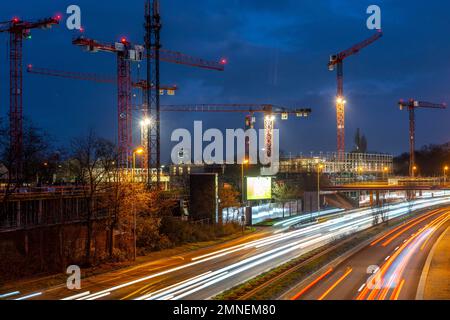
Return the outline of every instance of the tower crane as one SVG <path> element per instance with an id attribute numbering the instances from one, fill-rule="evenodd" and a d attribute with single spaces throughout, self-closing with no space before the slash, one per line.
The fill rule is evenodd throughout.
<path id="1" fill-rule="evenodd" d="M 119 166 L 126 168 L 130 166 L 132 154 L 132 120 L 131 89 L 132 85 L 131 78 L 131 62 L 140 62 L 144 57 L 144 47 L 139 45 L 132 45 L 124 36 L 120 41 L 113 44 L 104 43 L 80 36 L 71 42 L 75 45 L 83 47 L 89 52 L 100 52 L 98 51 L 113 53 L 117 55 L 117 70 L 118 110 L 119 132 L 118 136 L 119 154 Z M 174 51 L 165 50 L 160 56 L 161 60 L 173 63 L 184 64 L 209 69 L 223 70 L 223 65 L 201 59 L 196 58 Z M 142 81 L 134 84 L 146 92 L 150 92 L 159 98 L 161 90 L 161 85 L 154 82 Z"/>
<path id="2" fill-rule="evenodd" d="M 281 116 L 281 120 L 288 120 L 290 114 L 300 118 L 307 117 L 311 114 L 312 110 L 308 108 L 293 109 L 267 104 L 190 104 L 186 105 L 167 105 L 161 106 L 161 112 L 204 112 L 227 113 L 249 113 L 251 116 L 246 116 L 245 123 L 246 129 L 253 128 L 253 122 L 252 118 L 254 113 L 264 113 L 265 148 L 266 157 L 270 160 L 272 154 L 274 122 L 277 115 Z M 248 153 L 249 149 L 248 144 L 248 140 L 246 140 L 245 156 L 248 158 Z"/>
<path id="3" fill-rule="evenodd" d="M 446 104 L 428 103 L 430 102 L 417 101 L 413 99 L 407 100 L 409 101 L 401 100 L 399 102 L 400 111 L 406 109 L 409 111 L 409 132 L 410 154 L 410 159 L 409 172 L 411 177 L 414 177 L 416 169 L 415 156 L 415 110 L 420 108 L 433 109 L 446 109 L 447 105 Z"/>
<path id="4" fill-rule="evenodd" d="M 9 21 L 0 23 L 0 33 L 9 33 L 10 38 L 9 42 L 10 78 L 10 106 L 9 121 L 11 157 L 13 160 L 11 177 L 18 180 L 22 177 L 23 163 L 23 72 L 22 68 L 23 48 L 23 39 L 31 39 L 31 29 L 49 29 L 54 25 L 58 24 L 62 16 L 58 16 L 41 19 L 33 21 L 26 21 L 16 17 Z"/>
<path id="5" fill-rule="evenodd" d="M 331 56 L 328 65 L 330 71 L 337 69 L 337 94 L 336 101 L 337 123 L 337 152 L 339 161 L 343 161 L 345 152 L 345 107 L 346 101 L 344 95 L 344 78 L 343 63 L 345 59 L 357 53 L 364 48 L 370 45 L 382 37 L 383 33 L 380 30 L 371 37 L 360 43 L 346 50 Z"/>
<path id="6" fill-rule="evenodd" d="M 160 125 L 160 114 L 161 110 L 160 101 L 160 96 L 155 93 L 159 91 L 160 83 L 160 61 L 219 71 L 224 71 L 224 67 L 227 61 L 224 58 L 217 62 L 211 62 L 196 58 L 190 57 L 181 53 L 162 49 L 161 38 L 161 32 L 162 26 L 159 0 L 146 0 L 144 16 L 144 28 L 145 32 L 144 39 L 144 43 L 146 51 L 147 83 L 154 84 L 156 90 L 151 90 L 147 89 L 144 95 L 145 116 L 149 119 L 149 124 L 145 133 L 146 140 L 143 146 L 146 150 L 146 157 L 148 172 L 147 182 L 149 187 L 160 187 L 161 148 L 160 133 L 161 129 Z"/>
<path id="7" fill-rule="evenodd" d="M 139 62 L 143 59 L 144 47 L 137 45 L 132 46 L 130 42 L 124 37 L 120 39 L 120 42 L 116 42 L 112 44 L 106 43 L 102 43 L 98 41 L 80 36 L 72 41 L 73 45 L 82 46 L 89 52 L 97 52 L 99 51 L 113 53 L 117 56 L 117 72 L 118 106 L 118 155 L 119 153 L 118 165 L 123 168 L 127 168 L 131 165 L 132 149 L 132 124 L 131 81 L 131 61 Z"/>
<path id="8" fill-rule="evenodd" d="M 100 75 L 93 73 L 88 73 L 68 71 L 37 67 L 30 64 L 27 67 L 27 72 L 31 74 L 48 76 L 79 80 L 96 82 L 99 83 L 112 84 L 116 83 L 116 79 L 110 76 Z M 179 88 L 175 85 L 160 85 L 160 95 L 175 95 L 175 93 Z M 132 83 L 131 87 L 142 90 L 147 90 L 145 89 L 149 86 L 145 80 L 139 80 Z M 152 90 L 156 90 L 154 86 L 152 86 Z"/>

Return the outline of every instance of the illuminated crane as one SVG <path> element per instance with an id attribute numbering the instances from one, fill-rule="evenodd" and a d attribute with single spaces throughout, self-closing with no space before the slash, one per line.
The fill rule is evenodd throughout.
<path id="1" fill-rule="evenodd" d="M 160 32 L 162 28 L 159 0 L 147 0 L 145 4 L 144 23 L 145 34 L 144 39 L 147 61 L 147 82 L 155 86 L 156 90 L 146 90 L 144 97 L 144 115 L 147 123 L 146 142 L 143 146 L 146 150 L 148 174 L 147 181 L 149 187 L 160 187 L 161 148 L 160 133 L 161 129 L 160 124 L 160 114 L 161 110 L 160 103 L 160 96 L 154 92 L 159 92 L 160 82 L 160 61 L 190 66 L 219 71 L 223 71 L 227 60 L 223 59 L 217 62 L 211 62 L 196 58 L 190 57 L 181 53 L 162 49 Z"/>
<path id="2" fill-rule="evenodd" d="M 253 122 L 252 118 L 254 113 L 264 113 L 264 119 L 265 145 L 265 151 L 267 159 L 271 159 L 272 155 L 274 122 L 277 115 L 280 115 L 282 120 L 288 120 L 290 114 L 302 118 L 307 117 L 311 114 L 312 110 L 308 108 L 294 109 L 290 109 L 269 104 L 195 104 L 193 105 L 164 105 L 161 109 L 162 112 L 204 112 L 227 113 L 249 113 L 251 116 L 246 116 L 245 125 L 246 129 L 253 128 Z M 248 158 L 248 138 L 246 141 L 246 158 Z"/>
<path id="3" fill-rule="evenodd" d="M 406 108 L 409 112 L 409 132 L 410 154 L 410 159 L 409 172 L 411 177 L 415 176 L 416 167 L 415 158 L 415 110 L 419 108 L 436 109 L 446 109 L 446 104 L 440 104 L 418 101 L 413 99 L 407 100 L 409 101 L 400 100 L 399 105 L 401 111 Z"/>
<path id="4" fill-rule="evenodd" d="M 12 163 L 12 173 L 9 175 L 17 180 L 21 179 L 23 167 L 23 72 L 22 68 L 23 46 L 23 39 L 31 39 L 31 30 L 39 28 L 42 29 L 49 29 L 54 25 L 59 24 L 61 17 L 56 15 L 56 17 L 46 18 L 34 21 L 24 21 L 17 17 L 8 22 L 0 23 L 0 33 L 8 32 L 10 37 L 9 44 L 10 74 L 10 111 L 9 115 L 10 125 L 10 143 Z"/>
<path id="5" fill-rule="evenodd" d="M 383 33 L 380 31 L 368 39 L 356 45 L 351 48 L 330 57 L 330 62 L 328 63 L 328 67 L 331 72 L 337 69 L 337 94 L 336 101 L 337 123 L 337 149 L 338 159 L 341 163 L 344 159 L 345 149 L 345 107 L 346 101 L 344 95 L 344 83 L 343 61 L 347 58 L 359 52 L 359 51 L 373 43 L 382 37 Z"/>

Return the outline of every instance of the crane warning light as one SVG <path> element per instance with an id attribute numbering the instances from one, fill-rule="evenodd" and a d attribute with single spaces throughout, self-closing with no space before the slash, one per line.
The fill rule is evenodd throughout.
<path id="1" fill-rule="evenodd" d="M 12 21 L 13 23 L 17 23 L 21 20 L 17 17 L 13 17 Z"/>
<path id="2" fill-rule="evenodd" d="M 59 14 L 57 14 L 54 19 L 59 22 L 62 18 L 63 17 Z"/>
<path id="3" fill-rule="evenodd" d="M 127 39 L 124 37 L 122 37 L 121 40 L 122 43 L 125 44 L 127 43 Z"/>
<path id="4" fill-rule="evenodd" d="M 220 61 L 220 64 L 225 65 L 226 65 L 228 61 L 227 60 L 226 58 L 222 58 Z"/>

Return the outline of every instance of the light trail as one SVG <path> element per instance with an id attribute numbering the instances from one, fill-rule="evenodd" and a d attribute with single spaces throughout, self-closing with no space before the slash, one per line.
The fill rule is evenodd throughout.
<path id="1" fill-rule="evenodd" d="M 15 299 L 16 300 L 25 300 L 35 297 L 42 295 L 42 292 L 39 292 L 31 294 Z"/>
<path id="2" fill-rule="evenodd" d="M 302 295 L 313 287 L 327 276 L 332 273 L 333 269 L 334 268 L 330 268 L 330 269 L 313 281 L 299 292 L 293 297 L 292 296 L 291 300 L 298 300 Z"/>
<path id="3" fill-rule="evenodd" d="M 430 235 L 440 223 L 448 217 L 447 213 L 436 218 L 425 227 L 413 235 L 402 244 L 386 262 L 381 268 L 372 281 L 373 286 L 367 287 L 358 295 L 357 300 L 367 299 L 372 300 L 376 299 L 383 300 L 387 298 L 389 292 L 393 289 L 399 291 L 392 294 L 390 298 L 394 298 L 400 294 L 400 289 L 397 288 L 401 285 L 400 279 L 407 265 L 420 246 L 428 239 Z M 442 214 L 443 210 L 439 211 Z"/>
<path id="4" fill-rule="evenodd" d="M 0 299 L 7 298 L 15 295 L 19 295 L 20 293 L 20 291 L 15 291 L 13 292 L 12 292 L 0 295 Z"/>
<path id="5" fill-rule="evenodd" d="M 203 264 L 208 262 L 242 250 L 259 250 L 266 246 L 273 246 L 280 243 L 278 247 L 263 252 L 241 261 L 211 272 L 208 276 L 212 277 L 227 271 L 230 272 L 218 278 L 210 281 L 194 288 L 190 291 L 193 293 L 219 282 L 236 275 L 235 269 L 241 272 L 245 271 L 255 266 L 271 261 L 268 267 L 272 268 L 287 261 L 275 260 L 284 254 L 292 253 L 294 250 L 303 249 L 295 254 L 299 256 L 316 248 L 327 244 L 345 235 L 351 234 L 373 225 L 373 214 L 377 212 L 377 209 L 352 210 L 344 216 L 330 220 L 324 223 L 315 224 L 302 229 L 269 236 L 265 238 L 223 249 L 193 258 L 191 262 L 111 287 L 85 297 L 87 299 L 115 291 L 165 275 Z M 445 199 L 423 200 L 418 200 L 410 204 L 398 204 L 389 206 L 388 218 L 391 219 L 406 214 L 412 210 L 417 210 L 450 202 L 450 197 Z M 182 282 L 193 286 L 200 280 L 195 277 L 183 280 Z M 186 296 L 186 292 L 180 295 L 172 298 L 179 299 Z M 161 290 L 171 290 L 175 285 L 172 285 Z M 283 246 L 282 241 L 291 241 Z M 151 297 L 154 292 L 144 296 Z M 295 258 L 291 256 L 289 260 Z"/>
<path id="6" fill-rule="evenodd" d="M 83 293 L 82 293 L 68 297 L 61 299 L 62 300 L 73 300 L 84 297 L 85 296 L 86 296 L 90 295 L 90 291 L 88 291 Z"/>

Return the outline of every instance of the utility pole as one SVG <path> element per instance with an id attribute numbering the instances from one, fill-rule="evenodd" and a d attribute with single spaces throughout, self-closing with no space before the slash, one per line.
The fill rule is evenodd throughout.
<path id="1" fill-rule="evenodd" d="M 325 167 L 321 164 L 318 165 L 317 174 L 317 193 L 318 211 L 318 215 L 320 215 L 321 208 L 320 203 L 320 178 L 321 170 Z"/>

